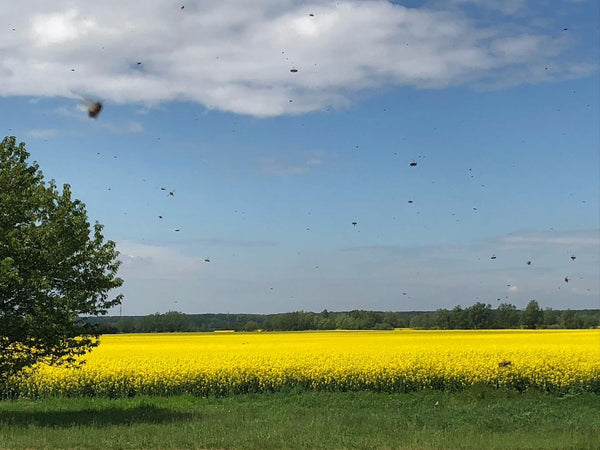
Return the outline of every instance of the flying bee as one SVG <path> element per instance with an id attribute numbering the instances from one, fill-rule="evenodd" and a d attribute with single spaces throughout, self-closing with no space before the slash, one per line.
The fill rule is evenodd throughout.
<path id="1" fill-rule="evenodd" d="M 102 103 L 98 101 L 91 104 L 88 108 L 88 116 L 91 118 L 96 119 L 101 111 L 103 107 Z"/>
<path id="2" fill-rule="evenodd" d="M 89 117 L 95 119 L 97 118 L 103 108 L 103 103 L 99 100 L 94 100 L 88 97 L 84 96 L 80 96 L 81 100 L 79 103 L 79 109 L 86 111 Z"/>

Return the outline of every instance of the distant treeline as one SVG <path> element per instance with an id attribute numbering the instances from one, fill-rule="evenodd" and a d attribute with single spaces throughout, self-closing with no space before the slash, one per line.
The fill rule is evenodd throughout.
<path id="1" fill-rule="evenodd" d="M 143 316 L 108 317 L 88 318 L 90 322 L 97 324 L 102 334 L 153 332 L 196 332 L 226 330 L 245 331 L 253 331 L 257 330 L 274 331 L 331 330 L 337 329 L 358 330 L 383 330 L 397 328 L 432 329 L 459 329 L 564 328 L 571 329 L 600 327 L 600 310 L 554 310 L 550 308 L 541 309 L 536 301 L 532 300 L 523 311 L 508 303 L 503 303 L 493 310 L 491 305 L 478 302 L 472 306 L 464 308 L 457 306 L 452 309 L 439 309 L 433 312 L 387 312 L 360 310 L 337 312 L 323 311 L 319 313 L 302 311 L 276 314 L 186 314 L 174 311 Z"/>

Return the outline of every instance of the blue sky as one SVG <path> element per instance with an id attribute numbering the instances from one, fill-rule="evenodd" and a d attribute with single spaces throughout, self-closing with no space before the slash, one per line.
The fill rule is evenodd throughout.
<path id="1" fill-rule="evenodd" d="M 398 2 L 371 1 L 309 2 L 281 1 L 231 2 L 187 2 L 148 1 L 142 9 L 137 2 L 30 2 L 0 7 L 2 53 L 0 64 L 0 133 L 22 140 L 49 180 L 71 184 L 74 195 L 86 203 L 90 219 L 105 224 L 105 237 L 116 241 L 121 252 L 124 301 L 122 314 L 144 314 L 177 310 L 189 313 L 220 312 L 274 312 L 329 309 L 428 310 L 461 304 L 510 302 L 521 308 L 534 298 L 545 308 L 600 308 L 599 6 L 596 1 L 455 0 Z M 83 99 L 103 100 L 104 108 L 96 121 L 87 117 Z"/>

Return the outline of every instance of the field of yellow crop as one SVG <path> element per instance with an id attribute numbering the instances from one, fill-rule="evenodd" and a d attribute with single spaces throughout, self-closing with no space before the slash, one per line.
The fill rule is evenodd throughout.
<path id="1" fill-rule="evenodd" d="M 80 369 L 55 368 L 44 366 L 12 379 L 5 388 L 5 395 L 34 397 L 58 395 L 77 396 L 128 396 L 140 394 L 163 395 L 186 393 L 197 395 L 215 395 L 282 390 L 296 388 L 341 391 L 348 390 L 369 390 L 387 392 L 402 392 L 425 389 L 460 390 L 475 384 L 481 384 L 525 390 L 533 387 L 552 392 L 585 391 L 600 393 L 600 330 L 557 330 L 429 331 L 398 330 L 394 331 L 344 331 L 277 333 L 216 333 L 104 335 L 101 344 L 87 356 L 87 363 Z"/>

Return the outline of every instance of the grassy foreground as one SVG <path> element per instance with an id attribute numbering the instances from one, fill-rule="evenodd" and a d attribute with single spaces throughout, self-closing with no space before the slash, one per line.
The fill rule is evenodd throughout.
<path id="1" fill-rule="evenodd" d="M 366 392 L 299 392 L 204 398 L 188 396 L 166 397 L 140 397 L 116 399 L 96 398 L 49 398 L 38 400 L 22 400 L 0 402 L 0 448 L 242 448 L 253 449 L 284 448 L 501 448 L 596 448 L 600 439 L 600 396 L 588 393 L 575 396 L 559 397 L 534 392 L 522 393 L 474 388 L 460 393 L 425 391 L 403 394 L 386 394 Z"/>

